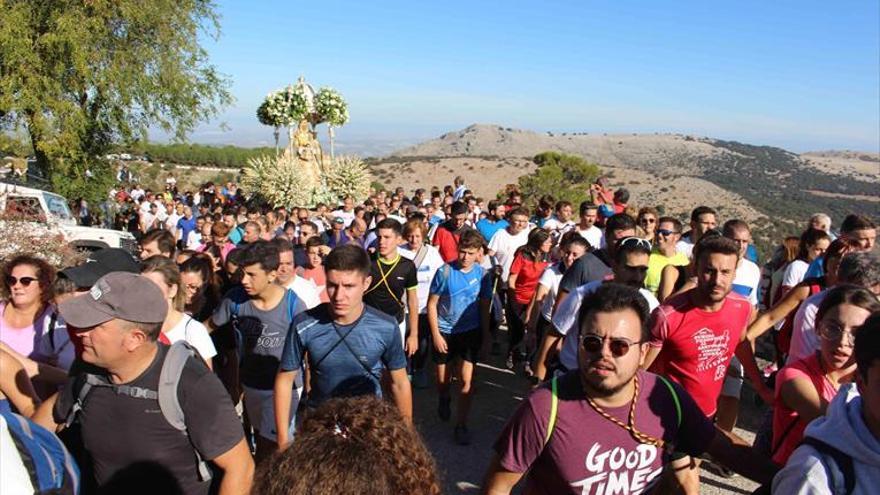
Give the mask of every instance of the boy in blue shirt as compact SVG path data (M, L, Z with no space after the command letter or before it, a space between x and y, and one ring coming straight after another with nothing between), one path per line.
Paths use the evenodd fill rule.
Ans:
M475 365L480 357L485 355L486 347L491 339L489 331L489 313L492 296L491 274L478 264L485 245L480 233L472 230L463 231L458 244L458 261L445 265L436 272L431 285L427 305L427 315L434 346L434 360L437 365L437 382L439 399L438 414L443 421L449 420L451 416L450 384L452 375L447 367L461 357L461 364L457 370L461 381L457 420L454 432L456 442L462 445L470 444L470 436L466 423L473 395L472 379Z

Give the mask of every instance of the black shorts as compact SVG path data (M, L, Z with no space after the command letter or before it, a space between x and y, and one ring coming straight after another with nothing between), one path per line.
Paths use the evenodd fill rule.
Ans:
M476 364L479 356L482 342L482 335L479 329L453 334L441 334L447 345L447 353L441 353L437 352L436 347L433 351L433 358L435 363L440 364L447 364L453 361L457 357L469 362Z

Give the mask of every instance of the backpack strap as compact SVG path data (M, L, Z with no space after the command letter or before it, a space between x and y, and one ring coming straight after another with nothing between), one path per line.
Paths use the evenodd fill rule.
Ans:
M556 425L558 412L558 377L554 376L551 381L551 397L550 414L544 442L545 447L549 442Z
M811 437L804 437L801 445L808 445L815 449L822 457L824 469L829 476L831 492L837 494L849 494L853 493L856 481L852 457L833 446L821 440Z
M73 388L76 398L64 422L65 427L68 428L75 422L77 416L83 409L86 398L93 387L102 386L112 386L107 380L97 375L89 373L84 373L74 384Z
M179 341L171 345L167 353L160 372L159 384L157 397L162 414L169 424L189 438L185 421L185 415L179 401L178 390L181 376L184 368L189 359L198 355L194 348L184 341ZM210 480L212 476L210 469L198 450L193 445L193 450L197 459L198 471L200 481Z
M677 424L680 429L682 422L682 413L680 401L678 396L674 388L667 378L658 374L657 376L666 386L669 390L673 399L675 405L677 416Z
M417 269L419 268L424 261L428 253L428 248L425 243L419 250L416 254L413 261Z

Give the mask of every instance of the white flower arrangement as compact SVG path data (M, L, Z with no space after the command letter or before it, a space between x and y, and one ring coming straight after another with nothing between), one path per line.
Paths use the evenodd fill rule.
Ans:
M283 89L269 93L264 101L257 110L257 115L258 119L262 124L277 127L287 127L295 125L306 116L308 109L306 98L299 88L290 85Z
M338 127L346 124L349 119L348 107L346 102L338 91L330 87L322 87L315 96L315 108L319 121L328 123L329 125Z
M242 183L250 190L257 191L259 195L276 207L281 206L289 208L295 207L310 206L312 191L317 185L304 174L295 155L285 154L278 157L270 156L263 156L250 159L243 171Z
M329 189L339 198L350 196L358 203L362 202L368 198L370 193L370 186L373 178L369 170L361 158L354 156L341 156L333 160L332 165L326 176L326 182Z

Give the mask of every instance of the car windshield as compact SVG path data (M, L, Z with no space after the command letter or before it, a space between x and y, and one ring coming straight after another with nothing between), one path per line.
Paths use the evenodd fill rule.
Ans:
M43 194L50 214L62 220L70 220L74 218L67 204L65 199L61 196L52 193L44 192Z

